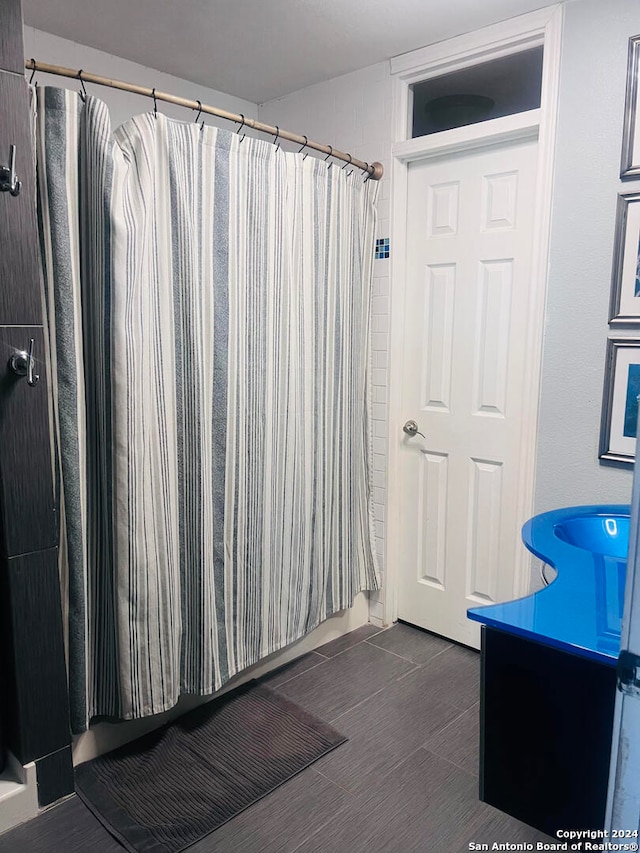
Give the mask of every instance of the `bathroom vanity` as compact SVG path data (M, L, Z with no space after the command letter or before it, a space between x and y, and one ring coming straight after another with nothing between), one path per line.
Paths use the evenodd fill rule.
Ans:
M629 506L589 506L562 509L535 517L523 527L523 538L528 549L559 573L547 588L517 601L468 610L468 617L482 623L480 751L480 799L554 837L559 830L604 828L604 824L614 708L629 529Z

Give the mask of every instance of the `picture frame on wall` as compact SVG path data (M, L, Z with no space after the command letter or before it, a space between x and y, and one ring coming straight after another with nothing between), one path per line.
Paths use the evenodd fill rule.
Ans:
M599 454L599 459L634 464L638 411L638 402L637 398L640 393L640 338L608 338L607 343Z
M620 178L640 177L640 114L637 103L638 93L638 79L640 52L640 34L629 38L626 91Z
M640 193L628 193L618 195L616 216L609 321L613 325L636 323L640 325Z

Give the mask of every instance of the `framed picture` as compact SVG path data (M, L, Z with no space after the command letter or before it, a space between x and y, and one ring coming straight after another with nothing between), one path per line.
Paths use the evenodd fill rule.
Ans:
M629 43L626 92L621 165L621 171L620 176L623 178L640 176L640 133L638 108L637 108L640 43L640 35L630 37Z
M640 193L619 194L617 207L613 261L609 323L616 324L640 323Z
M599 456L603 460L634 463L638 413L638 395L640 395L640 338L608 338L607 345Z

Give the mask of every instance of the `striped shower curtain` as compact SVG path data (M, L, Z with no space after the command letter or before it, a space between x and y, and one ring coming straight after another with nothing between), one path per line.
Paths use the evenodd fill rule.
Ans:
M171 708L181 693L210 694L241 670L304 635L332 613L350 606L359 590L377 588L371 510L368 366L369 315L376 184L310 157L282 152L267 142L146 112L112 132L107 108L102 100L47 86L35 92L39 216L50 358L61 534L61 570L68 609L69 675L73 731L83 731L92 717L138 718Z

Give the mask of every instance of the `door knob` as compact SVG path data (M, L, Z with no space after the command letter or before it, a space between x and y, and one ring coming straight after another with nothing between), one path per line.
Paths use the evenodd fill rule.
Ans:
M28 352L23 350L16 350L10 357L8 363L9 368L18 376L26 376L28 385L33 387L38 383L40 376L34 373L35 360L33 355L34 343L34 338L30 339Z
M417 434L422 436L423 438L427 438L423 433L419 431L417 422L414 420L408 420L403 426L403 431L412 438Z

